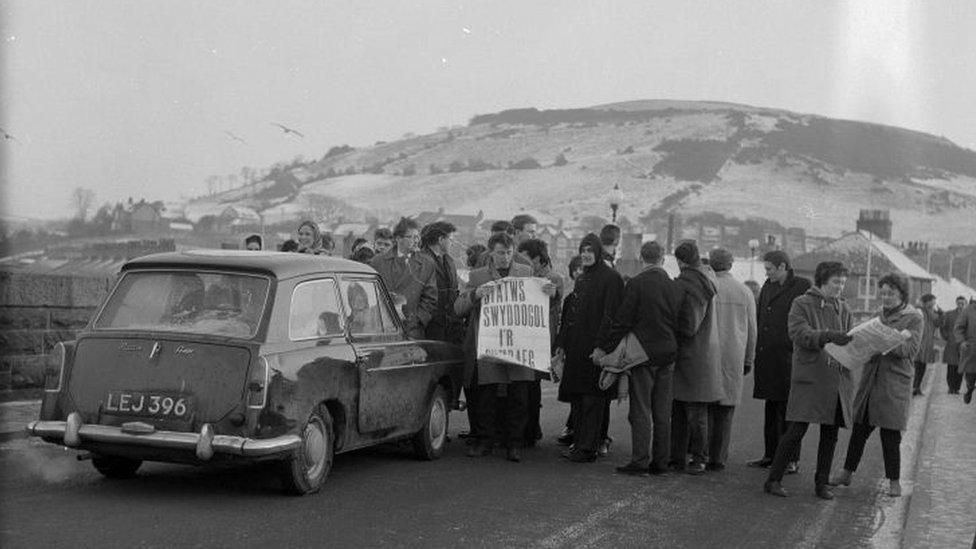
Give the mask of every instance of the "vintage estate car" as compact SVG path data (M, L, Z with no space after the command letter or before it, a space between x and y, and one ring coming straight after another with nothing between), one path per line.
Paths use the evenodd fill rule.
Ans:
M39 420L28 425L28 432L49 442L88 451L96 469L108 477L132 476L144 460L200 464L221 460L278 460L285 486L294 494L317 492L330 472L334 454L386 442L411 440L416 453L427 461L440 457L446 444L449 411L457 408L463 362L462 349L449 343L406 339L392 297L372 267L346 260L292 253L198 250L145 256L126 263L113 290L78 339L57 345L58 360L46 374L46 387Z

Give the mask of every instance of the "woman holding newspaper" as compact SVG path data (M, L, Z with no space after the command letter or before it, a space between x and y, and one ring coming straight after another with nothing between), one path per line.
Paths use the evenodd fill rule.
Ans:
M793 301L788 317L788 332L793 344L791 385L786 414L789 427L779 442L764 488L767 493L782 497L788 496L781 483L787 464L811 423L821 424L815 478L815 494L822 499L833 499L828 483L839 428L850 425L853 381L851 372L828 355L824 349L825 344L846 345L853 339L847 333L851 327L853 316L840 296L847 281L848 270L840 262L822 262L816 266L814 286Z
M886 353L874 355L865 365L854 401L854 424L843 471L829 483L833 486L841 485L849 486L854 472L859 464L868 438L876 427L880 428L880 433L886 477L889 481L889 495L895 497L901 496L900 475L900 449L901 433L907 426L913 383L913 360L920 347L924 324L922 313L909 304L908 281L901 276L890 274L881 278L878 283L883 308L879 316L883 324L908 335L904 342Z

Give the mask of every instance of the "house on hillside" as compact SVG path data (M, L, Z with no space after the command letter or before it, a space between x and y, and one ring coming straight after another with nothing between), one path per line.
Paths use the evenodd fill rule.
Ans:
M162 213L164 208L162 202L158 201L150 203L142 200L131 207L131 211L128 215L130 221L131 231L135 234L154 234L160 231L165 231L168 227L168 221L162 218Z
M793 267L797 275L805 277L812 281L817 264L823 261L841 261L850 271L844 294L846 300L855 314L866 315L875 313L881 306L877 290L877 280L886 274L894 272L905 276L909 279L911 299L914 303L921 295L931 292L936 277L906 256L901 250L865 230L846 234L824 246L794 258ZM870 256L870 272L867 271Z
M227 206L218 217L218 225L227 229L220 232L236 232L246 230L260 229L262 222L261 216L253 209L241 206Z
M436 221L443 221L453 224L456 228L455 239L464 246L464 250L460 250L461 255L470 246L476 243L484 243L489 233L482 229L484 218L484 212L479 210L475 215L445 213L444 208L440 208L436 211L422 211L413 217L421 227Z

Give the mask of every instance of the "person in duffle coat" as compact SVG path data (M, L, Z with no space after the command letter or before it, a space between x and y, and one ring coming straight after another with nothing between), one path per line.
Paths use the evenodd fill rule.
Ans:
M610 331L613 318L621 302L624 285L622 277L602 260L603 248L598 236L592 233L583 237L578 249L584 270L575 282L576 305L572 318L567 319L566 335L560 339L565 360L564 372L559 393L573 399L575 410L574 443L570 450L564 452L560 455L571 462L586 463L595 461L601 443L605 409L610 392L616 390L616 386L606 390L600 388L599 381L602 368L595 363L592 357L598 343L603 340Z
M878 280L879 296L882 301L882 310L878 316L883 324L899 331L907 330L910 336L904 343L886 353L873 356L863 369L854 402L853 429L843 470L837 477L831 479L831 486L843 485L848 487L862 457L867 440L874 429L879 427L885 468L885 475L889 482L889 495L895 497L901 496L900 475L900 451L901 433L906 430L910 408L913 374L913 357L917 354L922 337L923 323L922 313L909 304L909 282L905 277L889 273Z
M959 370L964 375L967 389L963 397L964 403L971 404L972 396L976 387L976 298L971 298L970 303L959 316L954 327L954 334L959 346L960 359Z
M956 322L965 309L967 302L964 296L958 296L956 300L956 308L944 314L943 321L940 327L940 334L945 342L942 359L946 366L946 380L949 394L959 394L962 385L963 375L959 367L960 361L959 344L954 334L954 329Z
M790 390L793 346L788 334L788 315L794 299L805 294L810 287L809 280L795 275L786 252L775 250L766 253L763 257L767 278L760 291L757 308L757 338L754 375L754 387L753 398L765 400L764 435L764 452L762 457L748 462L750 467L769 467L779 442L787 428L785 413ZM789 461L786 472L792 474L797 472L800 449L799 445Z
M706 472L708 433L708 404L719 400L722 395L719 361L720 345L715 313L715 276L711 268L702 264L696 244L690 241L679 243L674 253L682 271L675 281L681 300L675 329L678 343L673 383L671 463L678 470L697 475ZM688 453L692 459L688 463Z
M815 493L819 498L828 500L834 497L828 485L830 472L839 428L851 425L854 390L852 373L829 356L823 347L828 343L845 346L853 339L848 335L852 322L852 314L841 297L849 272L840 262L822 262L816 266L814 286L794 301L789 314L789 334L794 345L790 393L786 414L789 425L777 448L764 488L767 493L782 497L788 496L781 484L788 460L812 423L821 424L815 475Z
M942 311L937 308L935 295L926 294L921 297L919 310L924 318L924 328L919 350L914 360L914 375L913 396L921 396L923 392L921 388L928 365L937 361L937 354L935 348L935 335L940 329L942 322Z
M708 405L708 460L707 469L717 471L724 469L727 460L730 442L732 421L735 407L740 403L744 376L750 373L753 367L757 331L755 299L751 290L733 277L730 271L733 261L732 254L724 249L716 249L709 253L709 264L715 272L717 293L715 301L716 321L719 335L720 351L719 355L722 393L720 400Z

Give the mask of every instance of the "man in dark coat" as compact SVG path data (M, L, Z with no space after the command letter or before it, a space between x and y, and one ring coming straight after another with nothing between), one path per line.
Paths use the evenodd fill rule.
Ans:
M765 445L763 457L747 464L754 467L770 467L777 447L787 427L785 416L790 390L793 346L788 334L788 316L793 300L804 294L812 286L807 279L795 276L786 253L778 250L767 252L763 258L767 279L760 291L757 309L757 336L755 362L754 398L765 400L764 441ZM786 472L792 474L798 471L799 448L789 461Z
M942 324L942 311L936 307L936 297L931 294L926 294L921 297L919 309L923 315L924 329L919 350L914 360L914 371L913 396L919 396L923 394L921 388L928 364L936 361L936 353L934 345L935 334L940 328Z
M374 258L371 265L379 274L390 292L400 295L406 301L403 307L404 325L408 336L415 339L422 339L425 335L425 329L437 304L437 289L433 262L417 250L420 234L418 224L410 218L402 218L394 228L395 246L384 253Z
M696 244L689 240L678 245L674 252L681 270L676 282L681 301L678 311L676 333L678 344L673 385L672 432L671 460L676 468L692 474L702 474L706 471L708 431L708 405L722 399L721 369L720 360L721 351L714 304L717 291L714 274L709 267L703 266ZM692 457L691 464L686 463L689 452Z
M458 276L454 261L448 251L452 236L456 231L455 225L447 222L438 221L425 226L421 233L421 243L422 253L428 257L435 267L435 280L437 287L437 303L425 328L426 338L460 344L464 336L460 327L462 323L453 310L458 294Z
M573 317L567 321L568 329L562 341L565 358L564 374L559 392L575 400L577 413L573 449L563 453L563 457L575 462L592 462L597 458L608 393L599 386L601 368L594 363L593 354L598 342L606 339L621 299L624 284L621 276L602 261L603 249L599 238L591 232L582 239L579 249L584 271L576 281L574 291L576 295L576 305Z
M960 358L959 345L953 333L956 322L966 306L966 298L960 295L956 300L956 309L950 311L945 314L939 331L945 343L942 359L946 366L946 378L949 394L959 394L962 383L963 376L959 369Z
M632 451L630 463L616 468L619 473L638 476L666 473L670 452L670 432L673 370L677 347L675 329L679 300L676 286L662 266L664 257L662 247L655 241L643 244L640 253L645 268L626 283L622 302L614 319L611 330L593 353L598 358L613 351L627 334L633 333L648 356L648 361L629 369L629 419L632 437Z

